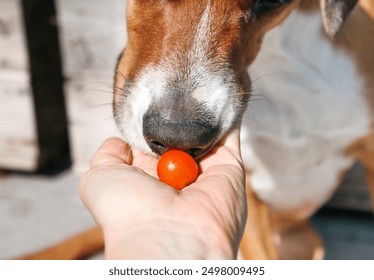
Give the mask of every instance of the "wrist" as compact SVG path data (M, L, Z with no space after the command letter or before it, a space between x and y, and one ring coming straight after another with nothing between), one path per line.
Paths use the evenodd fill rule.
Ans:
M149 222L141 224L130 225L120 228L104 228L105 248L105 255L106 259L235 259L235 252L230 244L223 242L218 246L210 242L209 238L199 236L190 232L186 226L188 225L173 224L173 223L160 225L160 222ZM203 234L209 235L209 231Z

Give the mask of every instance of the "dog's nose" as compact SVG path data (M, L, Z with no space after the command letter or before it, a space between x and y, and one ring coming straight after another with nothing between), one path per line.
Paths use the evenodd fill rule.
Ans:
M147 143L153 152L160 155L170 149L177 149L185 151L195 158L199 157L209 150L216 141L216 138L219 132L219 129L205 122L194 120L187 118L171 119L163 117L162 114L156 113L148 113L143 118L143 135Z

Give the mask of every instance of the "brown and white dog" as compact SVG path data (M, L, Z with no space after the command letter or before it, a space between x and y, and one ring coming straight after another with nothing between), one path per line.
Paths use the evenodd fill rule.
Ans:
M184 149L197 158L204 156L236 125L241 123L243 156L248 172L248 221L241 248L241 257L253 259L306 259L323 257L323 249L317 234L309 227L308 218L331 197L343 173L357 159L362 161L367 170L370 188L374 190L374 139L372 126L374 103L374 6L371 0L361 1L358 6L354 0L128 0L127 15L128 43L119 60L116 72L114 94L114 116L123 137L133 147L158 156L170 148ZM96 237L92 243L99 248L103 241L98 231L94 230ZM58 258L82 257L82 252L76 255L62 256ZM251 82L248 71L249 66L251 75L255 80ZM39 257L54 258L53 254Z

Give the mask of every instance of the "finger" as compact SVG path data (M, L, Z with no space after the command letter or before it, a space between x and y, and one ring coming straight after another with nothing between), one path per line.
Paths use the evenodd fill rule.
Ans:
M222 164L212 165L207 168L198 178L197 183L200 184L200 187L205 188L210 192L217 193L215 192L228 191L224 188L239 190L237 189L244 189L245 183L245 172L242 165L239 163L234 162L229 164Z
M204 173L212 167L218 167L228 165L233 165L238 167L243 168L243 163L240 150L240 128L236 128L229 133L222 141L219 145L200 161L200 166L202 173Z
M223 166L217 166L209 169L199 177L198 181L190 186L182 190L182 195L186 195L190 192L199 194L195 197L204 198L205 204L210 204L210 207L217 209L222 217L228 217L228 222L237 220L241 223L245 222L246 204L245 181L244 171L240 167L233 165L225 165Z
M118 164L131 164L132 159L132 155L130 146L120 138L113 137L106 140L101 146L95 154L92 159L90 163L90 168L94 168L104 166L110 166Z
M209 193L220 196L229 193L234 190L234 193L242 193L245 187L245 172L240 150L240 128L236 127L231 131L213 153L204 158L200 163L200 167L202 172L198 179L198 183L202 184L203 188Z
M133 155L132 166L136 167L142 170L148 174L152 176L157 178L157 163L158 159L154 156L143 153L139 151L133 150Z

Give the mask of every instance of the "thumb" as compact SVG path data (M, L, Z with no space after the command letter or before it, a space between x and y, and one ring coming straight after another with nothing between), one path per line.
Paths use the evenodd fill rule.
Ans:
M240 126L238 127L234 127L233 129L226 137L223 141L223 146L224 146L230 150L237 158L240 158L241 153L240 146Z
M130 146L125 142L121 138L113 137L106 140L101 146L95 154L92 159L90 163L90 168L93 168L105 166L111 166L119 164L131 164L132 160L132 154Z

